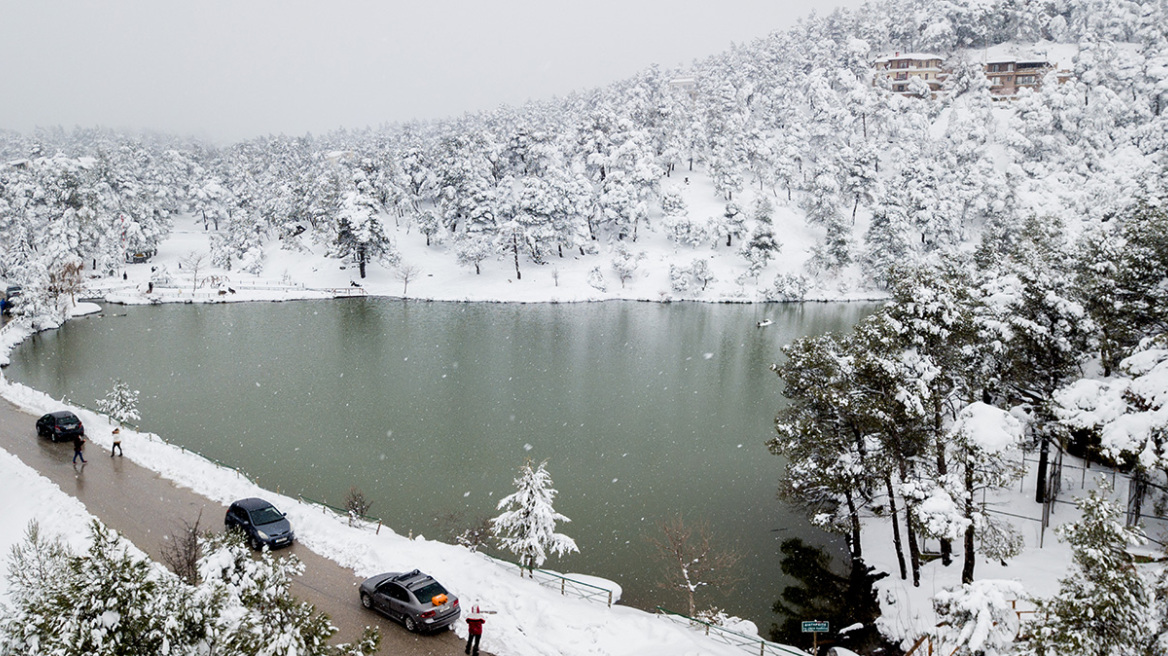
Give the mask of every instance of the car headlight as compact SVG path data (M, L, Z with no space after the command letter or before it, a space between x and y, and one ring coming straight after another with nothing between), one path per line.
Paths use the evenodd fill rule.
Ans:
M264 531L257 529L256 528L256 533L258 537L262 540L268 540L269 538L268 533L267 535Z

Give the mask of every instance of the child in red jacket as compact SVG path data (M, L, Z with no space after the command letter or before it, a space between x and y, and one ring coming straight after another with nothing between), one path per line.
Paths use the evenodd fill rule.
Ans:
M475 605L466 619L469 634L467 643L465 653L471 656L478 656L481 637L485 620L480 611L479 606Z

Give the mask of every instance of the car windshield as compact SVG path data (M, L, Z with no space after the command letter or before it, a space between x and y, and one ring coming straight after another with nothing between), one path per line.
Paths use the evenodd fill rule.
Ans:
M252 522L256 525L263 525L278 521L284 517L274 506L268 506L257 510L250 511Z
M431 602L434 596L441 594L447 594L447 592L437 581L432 581L422 587L413 591L418 600L422 604L426 604Z
M66 415L57 417L57 423L62 426L69 427L73 426L77 424L79 420L75 416L71 415Z

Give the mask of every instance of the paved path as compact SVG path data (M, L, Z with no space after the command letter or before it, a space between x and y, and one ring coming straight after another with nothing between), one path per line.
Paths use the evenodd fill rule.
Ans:
M0 398L0 446L55 483L65 492L78 498L91 513L159 562L165 538L183 528L183 521L193 522L202 510L202 525L218 529L226 512L225 507L186 488L179 487L154 472L123 458L110 458L106 452L90 443L86 448L87 465L72 466L72 447L70 442L55 443L36 436L34 425L36 417ZM465 644L451 631L423 636L411 634L399 625L362 608L358 600L356 588L360 581L352 572L298 544L277 554L294 553L305 565L305 573L293 581L293 594L313 604L328 615L339 629L337 641L357 640L366 626L378 626L382 636L380 654L402 654L423 656L460 654Z

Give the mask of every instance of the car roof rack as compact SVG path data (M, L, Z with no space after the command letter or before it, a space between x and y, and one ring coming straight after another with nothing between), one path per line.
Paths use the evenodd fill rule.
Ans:
M411 588L416 587L420 584L428 581L431 577L423 573L418 568L411 571L394 576L393 580L407 585L405 586Z

